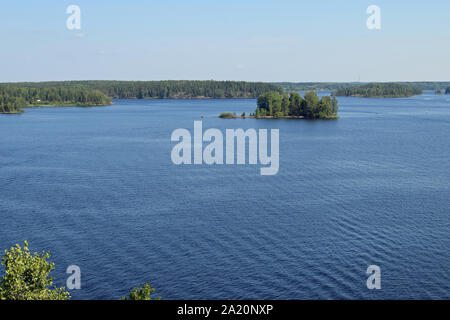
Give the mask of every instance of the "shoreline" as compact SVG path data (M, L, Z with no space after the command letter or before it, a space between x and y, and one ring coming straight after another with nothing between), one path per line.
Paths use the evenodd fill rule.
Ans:
M8 115L15 114L21 114L25 112L22 110L18 110L20 111L5 112L0 112L0 114L4 114Z
M92 104L86 105L68 104L67 105L63 104L41 105L32 105L21 107L24 108L31 108L50 107L57 107L55 108L62 107L82 107L80 108L89 107L104 107L109 106L115 104L112 102L108 104L90 105Z
M258 116L260 117L254 116L240 116L224 117L218 116L218 118L225 119L247 119L245 118L254 119L273 119L277 120L282 119L287 119L291 120L296 119L296 120L300 119L305 120L331 120L338 119L341 117L337 116L331 116L323 118L306 118L303 116L285 116L281 117L267 116Z
M364 98L371 98L380 99L387 98L385 99L394 98L410 98L418 95L399 96L373 96L355 95L335 95L338 97L347 97Z

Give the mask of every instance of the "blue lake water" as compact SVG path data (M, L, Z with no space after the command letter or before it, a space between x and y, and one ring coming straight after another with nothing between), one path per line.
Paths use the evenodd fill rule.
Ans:
M93 108L31 108L21 115L0 115L0 250L28 239L33 250L49 249L56 266L54 273L57 285L65 285L67 265L79 265L82 272L82 289L70 292L75 299L118 299L133 287L149 282L164 299L450 299L450 96L427 94L405 99L374 99L340 98L340 119L335 121L220 119L215 117L222 112L254 112L256 100L116 100L114 106ZM177 128L193 129L193 120L203 120L203 128L256 128L280 129L280 170L276 176L260 176L259 165L209 166L205 165L177 166L172 164L170 134ZM371 291L366 288L366 268L373 264L381 266L382 290Z

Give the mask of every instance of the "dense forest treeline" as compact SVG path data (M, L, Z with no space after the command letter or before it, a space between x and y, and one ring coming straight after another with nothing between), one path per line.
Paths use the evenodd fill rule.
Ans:
M301 91L309 91L313 90L318 91L336 91L345 88L368 85L370 83L364 82L297 82L278 82L274 84L276 84L283 88L284 92ZM408 85L414 87L421 90L434 90L436 91L442 88L450 87L450 82L391 82L395 84Z
M272 83L233 81L215 81L211 80L205 81L197 81L169 80L167 81L74 81L25 83L10 83L5 85L17 87L42 88L56 87L77 88L87 88L100 90L108 96L114 98L136 98L140 99L155 98L165 99L166 98L181 98L185 99L194 98L256 98L260 95L267 92L272 91L282 92L282 88Z
M367 97L365 98L372 97L394 98L396 97L410 97L415 95L422 94L422 90L405 84L393 83L371 83L364 85L360 86L356 86L345 88L340 89L336 91L336 96L346 96Z
M311 91L335 91L339 89L357 85L360 83L345 83L323 82L301 82L297 83L291 82L277 82L273 83L281 87L285 93L300 91L306 92Z
M230 81L215 81L211 80L205 81L172 80L164 81L93 81L86 81L28 82L14 83L6 83L0 84L0 113L12 113L21 112L22 107L41 105L63 105L86 106L105 105L111 103L110 98L135 98L139 99L156 98L162 99L169 98L179 99L200 98L256 98L269 92L275 92L281 95L284 92L319 90L336 91L336 95L370 97L407 97L421 93L421 90L434 90L439 93L442 88L447 88L445 93L450 95L450 82L409 82L387 83L368 83L350 82L346 83L326 82L321 83L315 82L296 83L286 82L275 83ZM291 99L292 94L287 96Z
M46 88L26 87L12 87L8 85L0 85L0 113L17 113L22 112L22 107L41 106L96 106L107 105L111 103L111 99L107 97L104 93L98 90L86 88L50 87Z
M257 118L265 117L282 118L293 118L318 119L328 119L337 118L338 104L336 97L325 96L320 99L314 91L311 91L305 94L304 98L297 93L285 94L281 94L277 92L269 92L261 95L257 100L257 108L254 116Z
M440 90L441 88L445 88L449 86L450 86L450 82L399 82L397 83L402 84L409 85L421 90Z

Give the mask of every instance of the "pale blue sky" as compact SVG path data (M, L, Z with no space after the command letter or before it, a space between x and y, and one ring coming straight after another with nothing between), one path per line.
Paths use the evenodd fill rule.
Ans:
M450 1L446 0L313 0L158 0L71 0L0 0L0 81L80 80L85 79L149 80L172 79L200 79L266 81L357 81L379 81L450 80ZM71 3L81 7L81 30L73 31L66 29L66 9ZM366 8L373 4L381 7L382 29L378 31L368 30Z

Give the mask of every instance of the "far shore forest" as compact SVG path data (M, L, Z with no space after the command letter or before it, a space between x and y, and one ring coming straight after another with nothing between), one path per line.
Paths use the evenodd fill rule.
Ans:
M258 107L252 116L258 118L320 118L324 119L337 117L337 103L334 96L378 97L382 98L409 97L431 88L438 94L450 94L450 82L384 83L279 83L228 81L189 81L76 81L0 83L0 113L22 113L24 108L40 106L77 106L82 107L111 105L114 98L123 99L199 99L203 98L222 99L249 98L258 100ZM333 90L332 97L324 97L319 100L311 91ZM296 91L310 91L302 98Z

